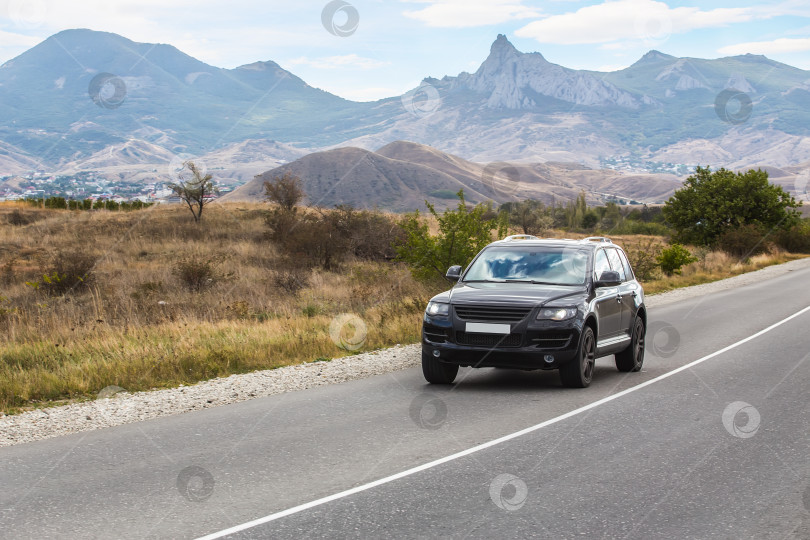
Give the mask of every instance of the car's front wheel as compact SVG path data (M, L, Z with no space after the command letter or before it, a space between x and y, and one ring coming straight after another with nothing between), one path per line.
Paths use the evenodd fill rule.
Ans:
M422 368L425 379L430 383L435 384L451 384L454 380L458 372L459 366L452 364L447 364L442 362L437 358L422 352Z
M559 369L560 378L563 385L567 387L578 388L585 388L589 386L592 380L595 363L596 342L592 328L586 325L583 330L578 351L576 357L568 362L562 365Z
M645 349L645 325L643 319L637 317L633 326L631 344L624 350L614 355L617 369L622 372L637 372L641 370L643 365Z

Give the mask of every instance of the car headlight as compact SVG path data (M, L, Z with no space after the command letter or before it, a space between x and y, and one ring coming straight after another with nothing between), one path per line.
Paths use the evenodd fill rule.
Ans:
M433 316L449 316L449 311L450 305L446 303L442 303L438 302L430 301L426 309L426 314Z
M565 308L542 308L537 316L537 320L546 320L561 321L573 318L577 313L577 308L573 307L569 307Z

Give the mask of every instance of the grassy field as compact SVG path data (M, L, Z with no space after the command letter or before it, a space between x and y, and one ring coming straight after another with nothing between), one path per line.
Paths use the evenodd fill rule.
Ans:
M282 256L268 239L263 205L214 205L207 210L201 226L194 224L188 211L179 206L160 206L133 212L83 212L37 209L14 203L0 204L0 411L7 412L94 397L103 388L114 385L133 391L187 384L214 377L336 357L419 340L421 313L429 297L447 287L442 282L427 284L415 281L402 263L348 260L332 271L298 267ZM699 252L700 260L685 268L682 276L660 277L644 283L648 293L715 280L797 257L782 253L759 256L740 263L721 253ZM47 276L57 269L83 262L82 257L91 259L92 278L65 293L48 292ZM649 249L650 244L665 245L663 237L630 236L613 238L630 251ZM584 237L556 232L559 237Z

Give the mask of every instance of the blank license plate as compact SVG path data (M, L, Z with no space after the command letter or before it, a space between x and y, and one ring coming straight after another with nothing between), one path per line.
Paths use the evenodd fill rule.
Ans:
M471 323L467 322L466 325L466 331L470 333L506 334L510 334L511 329L509 324Z

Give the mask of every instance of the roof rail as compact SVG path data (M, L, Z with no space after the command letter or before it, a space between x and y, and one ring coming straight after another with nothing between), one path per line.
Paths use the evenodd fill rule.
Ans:
M589 237L588 237L580 241L585 242L590 242L613 243L612 240L606 237L595 236Z
M527 240L539 240L539 238L533 235L523 234L517 234L515 235L511 235L503 239L502 241L506 241Z

